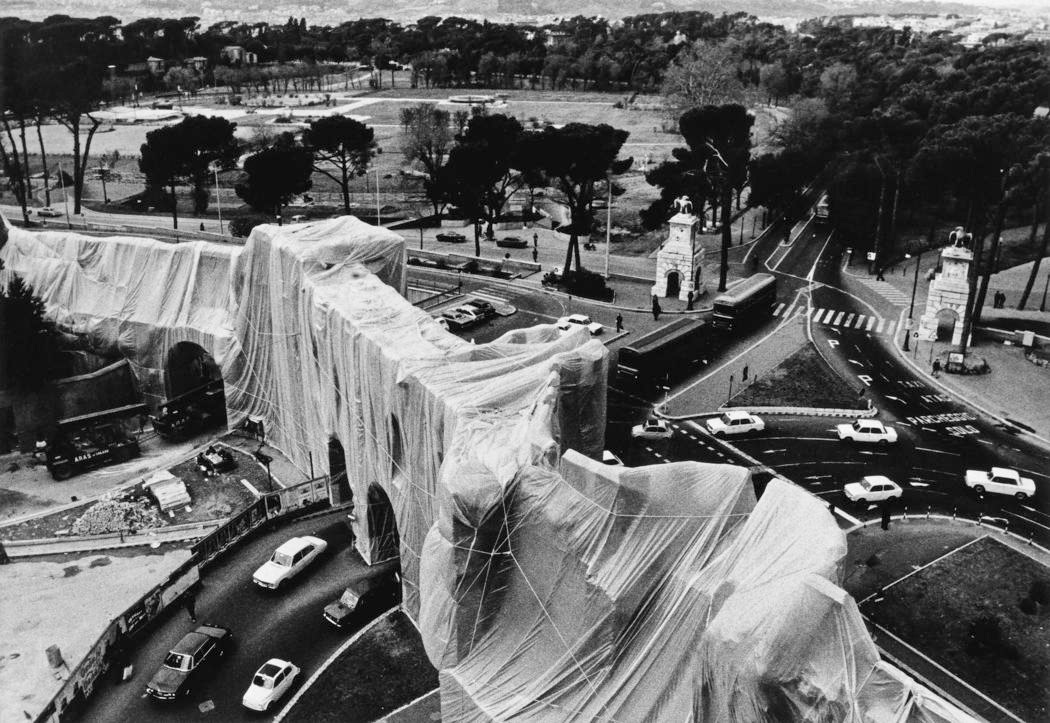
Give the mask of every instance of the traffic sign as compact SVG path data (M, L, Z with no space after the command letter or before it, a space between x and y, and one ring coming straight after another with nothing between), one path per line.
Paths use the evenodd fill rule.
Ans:
M917 339L919 337L919 333L918 331L914 331L912 334L912 337Z
M866 260L870 262L870 261L874 261L876 258L876 254L874 251L870 251L866 253Z

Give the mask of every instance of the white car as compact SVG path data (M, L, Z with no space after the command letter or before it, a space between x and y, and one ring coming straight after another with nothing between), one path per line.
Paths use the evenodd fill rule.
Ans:
M586 327L591 335L594 336L601 334L604 327L600 323L594 322L588 316L581 314L572 314L558 319L557 323L557 327L562 330L568 330L576 326L582 326Z
M327 544L325 540L312 536L293 537L278 547L269 560L257 569L253 576L254 583L265 588L277 590L300 573L312 563L325 551Z
M643 423L632 427L631 434L633 438L647 439L652 440L670 439L673 433L671 429L664 420L654 418L650 418Z
M481 312L478 310L469 306L463 305L454 308L452 311L468 318L470 324L475 324L481 322L484 318Z
M993 466L989 472L978 470L967 470L965 477L965 485L979 494L986 492L1012 496L1021 501L1034 496L1035 492L1035 483L1031 478L1023 477L1015 470Z
M707 420L706 425L711 434L715 436L723 436L743 434L763 431L765 427L764 420L745 411L728 411L721 415Z
M51 218L56 217L60 217L62 213L53 209L50 207L43 207L36 211L39 217L46 217Z
M887 477L880 475L864 476L860 481L849 483L844 486L845 495L851 502L860 503L879 502L894 499L900 499L903 493L902 488Z
M606 465L615 466L624 466L623 461L614 453L608 450L603 450L601 462Z
M859 419L850 424L839 424L836 428L839 439L843 441L879 444L896 443L898 439L896 430L883 424L877 420L867 419Z
M301 669L290 662L273 658L261 666L254 676L251 684L242 697L242 706L257 711L266 711L290 689Z

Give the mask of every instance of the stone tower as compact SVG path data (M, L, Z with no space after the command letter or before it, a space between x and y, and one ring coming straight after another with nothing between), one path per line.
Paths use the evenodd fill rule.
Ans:
M702 271L703 245L701 238L697 233L701 221L692 213L692 204L688 197L682 196L675 200L676 213L669 221L669 235L658 251L655 283L651 290L653 294L660 297L677 297L685 302L691 290L695 300L705 292L705 282Z
M958 346L962 340L963 320L969 300L969 270L973 260L973 252L964 245L970 234L964 234L960 227L950 235L952 244L944 248L941 253L942 270L935 276L929 287L925 311L921 317L918 332L920 339L931 341L936 339L938 328L938 313L947 309L956 313L951 343Z

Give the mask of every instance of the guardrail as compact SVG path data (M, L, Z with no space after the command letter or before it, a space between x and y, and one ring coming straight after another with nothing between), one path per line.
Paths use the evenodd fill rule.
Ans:
M874 406L863 409L796 407L776 407L772 406L768 407L743 405L744 406L719 407L723 411L747 411L753 414L815 416L844 417L851 418L869 418L877 415L878 411Z
M108 624L105 630L69 674L62 686L45 708L35 718L36 723L60 723L78 717L99 680L135 636L143 631L201 578L201 573L235 544L266 523L309 509L330 504L328 476L323 476L265 495L192 547L191 557L171 574L164 582L154 587Z

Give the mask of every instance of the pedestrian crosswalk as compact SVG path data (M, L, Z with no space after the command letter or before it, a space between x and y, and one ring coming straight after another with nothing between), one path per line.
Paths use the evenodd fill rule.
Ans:
M881 281L875 278L867 278L860 276L855 276L855 280L891 303L900 306L904 306L909 303L910 297L904 292L900 290L887 281Z
M896 331L897 321L854 312L827 308L814 308L801 304L793 304L789 306L784 303L779 303L772 313L774 317L785 318L793 316L808 315L813 322L839 328L878 334L892 335Z

